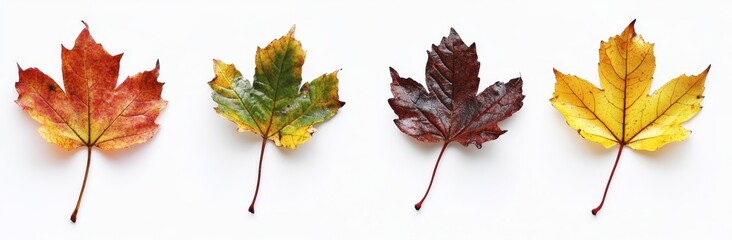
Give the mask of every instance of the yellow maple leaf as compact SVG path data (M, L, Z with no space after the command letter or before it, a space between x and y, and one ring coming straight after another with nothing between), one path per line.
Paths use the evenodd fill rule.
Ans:
M684 139L692 132L679 125L700 112L706 76L711 66L705 69L701 74L692 76L682 75L670 81L652 94L648 95L651 85L655 68L654 45L644 41L642 37L636 34L634 27L635 19L621 34L610 38L607 42L602 42L599 50L600 60L598 66L601 89L584 79L571 75L564 74L554 69L556 80L554 96L550 101L553 106L562 113L571 127L577 130L582 137L601 144L607 148L619 144L618 155L610 177L609 184L624 146L639 150L653 151L667 143ZM602 207L605 197L604 195L601 204L592 211L594 215Z

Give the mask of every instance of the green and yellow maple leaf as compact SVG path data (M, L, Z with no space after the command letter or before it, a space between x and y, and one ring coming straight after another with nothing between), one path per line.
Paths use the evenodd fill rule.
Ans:
M301 44L294 36L294 25L286 35L273 41L266 48L257 48L255 59L256 66L253 83L243 77L233 64L227 64L214 59L215 78L208 83L213 91L212 98L218 105L215 109L218 114L236 124L240 132L250 131L262 137L262 150L260 154L259 171L255 195L249 210L253 213L261 175L261 167L264 148L268 139L273 141L276 145L293 149L310 139L315 130L314 125L329 119L334 116L345 103L339 100L337 71L321 76L300 86L302 79L301 75L305 57Z

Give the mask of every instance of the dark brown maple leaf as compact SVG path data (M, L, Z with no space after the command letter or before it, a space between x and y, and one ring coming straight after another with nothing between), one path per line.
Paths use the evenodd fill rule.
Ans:
M418 211L431 188L438 165L446 147L451 142L456 141L465 146L472 143L479 149L484 142L496 139L507 131L500 129L497 123L509 117L523 106L522 78L511 79L508 83L496 82L476 96L480 80L478 76L480 65L478 61L475 43L467 47L455 30L451 28L449 36L443 37L439 46L432 45L432 51L428 51L428 59L426 69L426 81L429 93L423 86L412 79L400 77L396 70L390 68L392 80L391 90L394 96L387 101L399 118L393 121L401 131L420 141L427 142L444 142L431 177L429 186L422 200L414 206Z

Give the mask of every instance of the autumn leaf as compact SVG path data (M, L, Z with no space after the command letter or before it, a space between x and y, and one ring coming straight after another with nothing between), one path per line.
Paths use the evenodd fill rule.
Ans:
M623 148L628 145L631 149L653 151L670 142L684 140L691 132L679 125L698 113L701 108L700 102L703 98L704 84L710 65L701 74L689 76L682 75L670 81L652 94L648 96L655 68L654 45L644 41L642 37L636 34L634 27L635 19L621 34L610 38L607 42L601 42L599 53L600 57L599 70L601 89L584 79L554 70L556 80L554 96L550 101L554 107L562 113L571 127L577 130L580 135L586 139L602 144L606 148L619 144L616 160L607 183L600 205L592 210L592 214L596 215L603 205Z
M507 83L497 82L485 89L479 94L477 93L480 80L478 76L480 65L478 61L475 43L468 47L453 28L448 37L443 38L439 46L432 45L432 51L428 51L428 57L426 69L426 81L429 93L423 86L412 79L400 77L396 70L390 68L392 80L391 90L394 96L387 101L399 118L394 120L397 127L404 133L422 142L444 142L436 162L429 185L422 199L415 206L416 211L420 209L430 190L443 153L448 144L455 141L465 146L472 144L479 148L484 142L496 139L506 131L499 128L497 123L509 117L523 106L522 81L520 77L511 80Z
M239 132L250 131L262 137L256 189L249 211L253 214L260 184L263 155L267 140L271 140L278 146L292 149L308 140L315 131L314 125L329 119L346 103L339 101L337 71L322 75L311 82L307 82L300 87L302 68L306 56L300 42L294 38L294 25L286 35L273 41L265 48L257 48L255 59L255 73L253 83L243 77L233 64L226 64L214 58L214 66L215 78L208 83L213 91L212 98L218 105L215 109L219 115L235 123Z
M74 47L70 50L62 46L62 69L64 88L63 90L53 79L36 68L21 69L19 65L19 81L14 85L19 95L16 103L34 119L41 124L39 131L43 138L67 150L71 150L86 145L88 154L84 178L76 206L71 216L71 221L75 222L88 176L91 157L91 149L95 146L103 150L125 148L135 144L145 142L154 136L159 127L154 121L168 102L160 98L163 83L158 82L159 62L153 70L143 72L127 78L121 85L117 86L117 81L122 54L112 56L99 44L95 42L88 30L88 26L84 23L85 27L76 39Z

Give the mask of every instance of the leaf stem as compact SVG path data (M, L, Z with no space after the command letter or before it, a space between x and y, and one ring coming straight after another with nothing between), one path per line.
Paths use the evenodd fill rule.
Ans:
M260 185L262 166L263 156L267 140L268 139L263 137L262 140L259 163L258 170L257 182L254 196L250 206L248 210L250 213L254 214L255 212L254 206L257 198Z
M446 148L450 142L445 142L442 148L438 157L434 168L432 174L429 185L422 199L416 204L414 206L416 210L420 210L424 201L429 193L434 180L435 175L440 162L442 156Z
M613 167L611 173L607 182L601 202L598 206L591 211L593 215L596 215L601 209L604 203L609 187L614 175L614 173L618 164L624 145L621 144L619 147L618 153Z
M88 152L85 173L82 185L75 208L70 218L71 221L75 223L77 218L77 214L80 207L81 202L85 188L88 176L90 163L92 146L87 146L88 148L87 154Z

